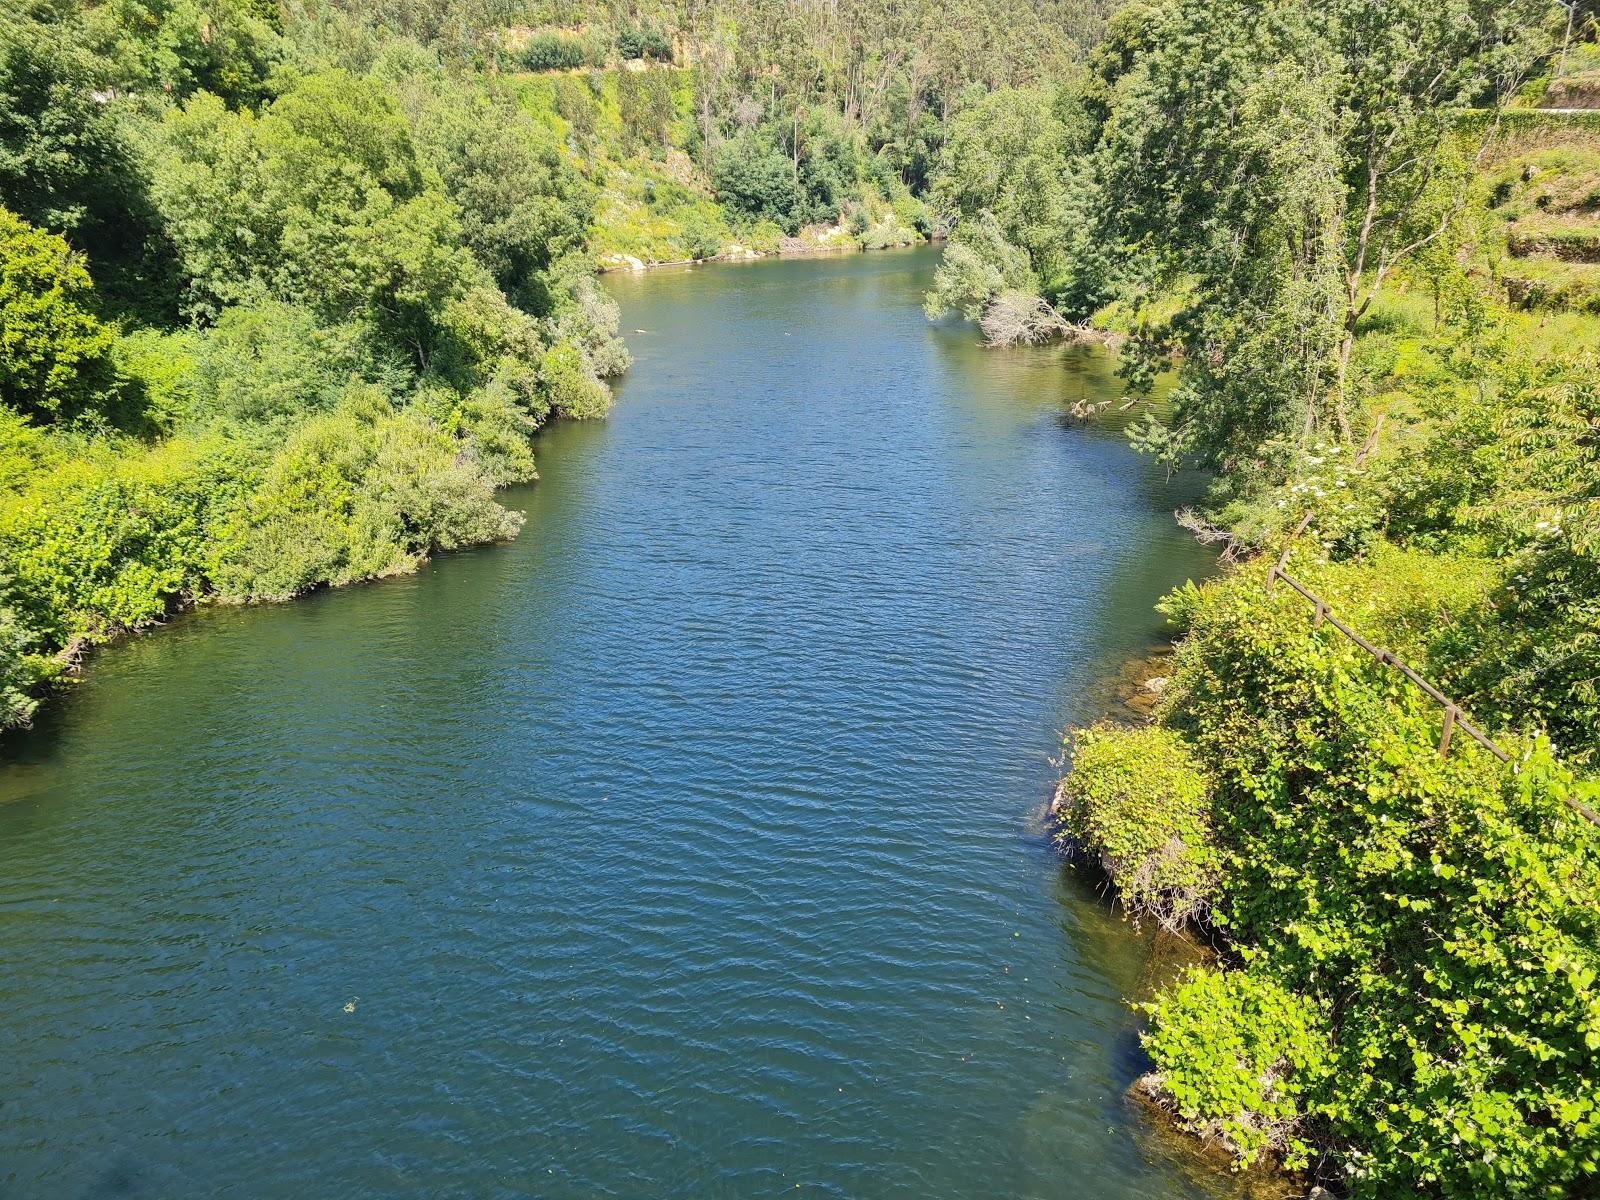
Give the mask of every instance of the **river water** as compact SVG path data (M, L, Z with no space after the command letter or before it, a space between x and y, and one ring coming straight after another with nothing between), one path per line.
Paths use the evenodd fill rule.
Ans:
M1122 1092L1139 1069L1135 1021L1122 1000L1149 981L1152 945L1061 866L1039 824L1060 728L1106 709L1105 676L1161 632L1153 601L1207 563L1168 515L1183 497L1106 426L1067 420L1070 401L1116 395L1107 356L1090 348L984 352L968 326L928 323L917 307L937 255L923 251L674 271L611 280L637 360L608 422L553 428L538 445L542 482L507 494L529 519L516 543L440 558L416 576L256 610L200 612L107 652L31 736L5 743L0 795L0 1197L1056 1197L1192 1197L1212 1191L1142 1131Z

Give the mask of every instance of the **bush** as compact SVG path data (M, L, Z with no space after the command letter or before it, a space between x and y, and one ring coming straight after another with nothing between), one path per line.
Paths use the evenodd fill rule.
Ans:
M445 430L462 443L462 452L471 454L492 484L499 487L536 478L531 438L550 413L549 399L539 382L536 366L508 358L484 387L463 398L446 389L424 393L418 402Z
M1150 1017L1150 1027L1141 1039L1155 1069L1140 1082L1150 1095L1172 1111L1183 1128L1224 1145L1238 1168L1249 1167L1267 1154L1293 1170L1306 1167L1315 1148L1304 1136L1307 1093L1318 1093L1332 1066L1328 1035L1315 1005L1252 972L1196 969L1141 1009Z
M28 724L38 704L29 694L37 681L36 672L29 659L32 640L15 613L7 606L0 604L0 730ZM9 589L7 580L0 576L0 596L4 596Z
M979 322L988 345L998 347L1039 344L1069 333L1072 328L1065 318L1040 296L1017 290L1005 290L994 296L985 307Z
M753 221L769 221L792 234L798 229L801 197L791 160L772 143L754 134L745 133L718 146L711 163L710 178L718 199L736 213Z
M198 419L219 421L234 431L248 433L260 428L265 436L274 436L284 424L333 407L352 377L366 367L358 328L324 329L306 308L290 304L268 300L257 305L227 309L199 344L192 382Z
M1096 858L1115 885L1123 903L1136 913L1147 913L1173 928L1202 913L1216 884L1217 856L1210 835L1206 775L1181 737L1162 727L1122 728L1103 725L1073 732L1069 739L1072 746L1071 769L1059 790L1057 808L1064 834L1076 850Z
M520 52L520 59L524 68L530 71L561 70L575 69L586 65L590 58L588 47L582 37L557 31L542 31L533 34L524 45Z
M569 418L590 419L606 415L610 401L608 392L595 376L580 350L569 342L562 342L545 351L540 368L540 377L554 411Z
M1179 595L1168 607L1189 629L1178 650L1162 718L1207 765L1214 783L1208 817L1222 865L1210 917L1248 964L1250 975L1303 999L1327 1032L1333 1070L1295 1075L1296 1138L1326 1154L1326 1165L1354 1197L1568 1195L1600 1165L1600 1127L1590 1073L1600 1037L1600 925L1592 900L1600 891L1600 832L1563 804L1570 796L1592 805L1600 785L1576 781L1542 743L1511 743L1516 764L1508 770L1458 733L1449 758L1437 754L1440 715L1430 700L1326 626L1313 630L1304 601L1282 588L1269 598L1256 569ZM1434 561L1439 579L1430 592L1424 573L1398 577L1386 595L1376 569L1295 567L1368 637L1421 662L1438 635L1438 599L1462 584ZM1166 1024L1153 1050L1158 1062L1218 1076L1214 1085L1192 1080L1188 1109L1226 1120L1226 1103L1200 1103L1195 1097L1234 1097L1246 1078L1207 1057L1220 1036L1248 1040L1259 1017L1229 1001L1204 1021L1170 991L1157 999ZM1364 608L1355 601L1363 581L1376 598Z
M0 401L37 422L48 423L106 409L112 377L109 355L115 337L91 312L92 284L84 263L60 236L34 228L6 209L0 207Z
M723 229L717 222L697 212L691 212L683 224L685 257L702 260L714 258L723 251Z
M616 76L618 110L622 128L622 147L625 154L645 153L658 156L669 144L672 124L678 114L669 73L656 71L621 71Z
M260 482L219 537L214 575L217 588L224 600L284 599L324 584L338 585L411 571L429 552L513 536L521 520L493 501L493 480L468 456L461 456L452 438L418 410L395 410L380 393L359 387L347 395L335 411L311 419L295 431L265 469Z
M179 441L145 453L117 456L102 452L89 459L68 462L33 478L32 486L0 504L0 555L11 563L13 609L38 639L40 652L60 649L78 638L99 641L160 619L181 599L204 588L210 531L239 491L238 462L219 441Z
M955 310L971 321L979 321L991 303L1004 292L1015 292L1030 296L1039 295L1038 282L1029 265L1026 253L1009 242L992 214L985 213L962 225L943 251L932 288L925 298L925 310L931 319Z
M858 135L830 110L818 108L808 114L802 138L798 171L800 195L797 217L801 223L831 223L838 219L843 204L861 197L862 162L864 154Z
M647 24L626 22L618 28L616 43L619 55L626 60L646 58L664 62L671 61L673 55L672 44L660 30Z

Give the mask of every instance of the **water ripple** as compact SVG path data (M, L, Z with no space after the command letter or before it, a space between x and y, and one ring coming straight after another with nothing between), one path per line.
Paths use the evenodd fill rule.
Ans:
M539 445L541 485L508 496L530 519L516 544L441 558L418 576L259 611L203 613L109 652L0 779L0 1197L372 1197L1183 1197L1201 1192L1133 1139L1121 1094L1131 1075L1128 993L1140 985L1149 946L1063 874L1032 820L1048 790L1056 730L1092 713L1085 689L1155 632L1151 602L1202 561L1162 516L1182 499L1160 491L1112 430L1063 426L1067 402L1116 390L1103 356L1058 348L990 355L962 327L928 326L917 305L934 260L922 253L661 275L616 282L630 325L651 329L610 422L554 429Z

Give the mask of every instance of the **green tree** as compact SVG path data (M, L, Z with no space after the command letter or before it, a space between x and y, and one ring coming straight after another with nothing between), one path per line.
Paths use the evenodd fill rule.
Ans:
M279 31L278 6L265 0L113 0L87 8L84 18L101 53L116 64L119 85L132 89L158 89L181 99L201 89L219 96L233 105L257 105L268 95L268 79L288 48Z
M1395 267L1440 236L1450 207L1435 198L1447 172L1453 114L1479 99L1504 98L1529 57L1526 47L1545 10L1536 0L1369 3L1364 0L1263 5L1235 0L1169 0L1147 11L1148 28L1136 51L1105 69L1114 93L1104 135L1102 184L1106 225L1132 252L1132 271L1170 287L1184 280L1192 300L1158 340L1143 347L1159 361L1181 348L1185 368L1170 428L1148 440L1164 450L1236 466L1273 436L1303 436L1326 424L1347 439L1353 422L1345 386L1355 326ZM1148 385L1152 357L1143 355L1135 378Z
M986 212L992 216L1004 241L1025 251L1038 291L1078 316L1085 316L1105 300L1105 254L1096 214L1097 195L1093 171L1087 153L1091 145L1091 126L1075 85L998 90L952 119L933 191L934 203L955 218L954 241L974 245L984 239L975 226Z
M34 228L8 210L0 208L0 401L37 422L54 422L105 409L112 382L109 355L115 337L91 310L92 282L82 260L59 235Z
M441 317L448 303L485 277L463 245L457 212L437 175L420 162L407 121L380 84L338 71L302 77L259 116L230 112L215 98L201 92L164 121L153 153L153 191L190 281L189 308L199 316L214 316L224 304L247 302L264 295L307 304L332 324L358 315L370 323L383 343L408 355L420 371L452 334Z
M594 209L594 189L577 171L556 137L516 107L498 99L465 92L441 75L401 92L411 116L420 155L441 176L447 193L458 209L463 241L506 294L537 315L547 315L556 303L550 273L557 260L579 248Z
M110 81L88 44L76 6L68 0L23 0L0 7L0 203L34 224L65 234L78 229L89 220L110 218L124 200L132 172L108 104Z
M720 145L713 158L710 171L711 181L719 199L736 213L753 221L768 220L793 233L798 226L799 192L792 163L772 142L756 134L745 133Z

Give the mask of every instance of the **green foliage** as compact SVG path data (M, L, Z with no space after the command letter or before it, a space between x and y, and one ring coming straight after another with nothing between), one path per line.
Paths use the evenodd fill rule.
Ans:
M66 420L104 408L111 380L110 355L114 334L91 312L92 282L82 261L60 236L33 228L5 208L0 208L0 402L40 423Z
M1039 228L1046 252L1072 238L1045 214L1073 178L1064 170L1029 179L1012 169L1037 154L1088 172L1091 225L1110 250L1074 249L1068 266L1116 286L1115 320L1133 336L1123 370L1137 391L1176 365L1177 385L1133 437L1171 462L1198 460L1220 468L1210 514L1238 549L1277 550L1308 515L1289 566L1358 631L1417 666L1513 754L1506 767L1457 729L1448 758L1438 755L1442 711L1399 673L1350 643L1285 585L1267 595L1260 561L1168 599L1185 632L1149 748L1120 733L1087 743L1063 789L1066 817L1090 852L1135 865L1171 836L1164 746L1205 765L1193 818L1209 835L1208 929L1224 949L1223 965L1164 990L1149 1009L1156 1092L1191 1129L1224 1138L1240 1164L1272 1154L1354 1198L1584 1195L1595 1189L1600 1146L1591 1064L1600 1048L1600 832L1566 803L1594 804L1600 784L1580 777L1599 752L1600 502L1593 330L1568 320L1547 330L1499 311L1482 282L1503 280L1516 303L1588 303L1576 283L1592 255L1593 161L1581 120L1557 128L1549 116L1509 114L1483 155L1475 141L1498 117L1463 115L1503 104L1547 46L1544 5L1515 3L1274 4L1156 0L1123 11L1079 92L1091 143L1054 143L1042 106L977 108L956 120L941 185L969 220L990 213L987 254L952 243L942 305L992 312L1007 245L1049 286L1028 231ZM1474 161L1491 163L1480 198Z
M558 31L540 31L531 35L521 49L519 57L522 66L529 71L568 70L586 66L590 60L590 50L582 37Z
M551 415L600 416L610 402L604 380L628 365L615 307L593 288L586 252L595 191L564 144L558 117L524 111L481 75L445 71L445 50L396 37L344 11L288 12L254 0L115 0L88 10L39 4L0 18L0 180L6 198L64 229L79 247L0 209L0 562L0 726L27 720L39 689L64 678L83 645L146 626L194 599L262 600L410 569L430 552L511 536L519 521L494 501L495 487L535 477L531 437ZM117 247L96 212L121 204ZM192 328L170 325L180 306Z
M793 217L799 223L832 223L838 219L843 205L861 197L864 148L855 132L836 114L821 107L810 110L803 127L798 169L799 192Z
M1232 1154L1236 1166L1247 1167L1269 1154L1294 1170L1307 1166L1316 1149L1304 1136L1306 1100L1325 1085L1333 1065L1328 1034L1318 1009L1303 998L1250 971L1194 970L1178 983L1165 989L1156 1001L1141 1006L1152 1022L1142 1041L1156 1068L1145 1084L1159 1101L1170 1107L1184 1128L1219 1142Z
M659 155L669 146L672 125L678 114L668 72L651 70L645 71L625 71L618 72L616 79L618 104L623 138L622 149L625 154L644 153Z
M155 150L152 191L190 282L190 307L202 315L265 295L308 305L329 320L347 320L352 312L364 314L390 345L424 363L447 334L438 317L447 302L465 292L478 269L462 246L456 213L436 178L425 171L399 109L377 83L332 72L303 77L259 117L231 112L203 92L164 121Z
M147 452L118 455L102 451L31 477L26 488L0 503L0 553L11 566L10 606L42 650L65 647L77 639L99 640L158 621L174 604L204 587L209 530L218 513L226 509L238 491L237 469L224 447L214 441L173 443Z
M279 301L264 301L256 305L228 308L199 342L188 383L194 399L191 419L198 423L214 422L237 431L260 431L262 437L280 437L284 425L333 406L351 379L374 372L364 353L359 329L323 326L308 309Z
M1282 588L1268 598L1253 571L1175 596L1169 610L1186 625L1162 719L1188 739L1215 778L1210 818L1224 867L1212 920L1241 951L1250 974L1304 998L1330 1035L1331 1068L1319 1082L1295 1085L1306 1131L1356 1197L1422 1192L1445 1196L1558 1194L1594 1172L1600 1145L1588 1067L1600 1037L1600 930L1591 900L1600 886L1600 832L1566 807L1563 798L1593 799L1597 785L1580 783L1535 741L1509 771L1459 735L1448 760L1437 755L1439 711L1396 673L1382 668L1327 626L1312 630L1305 603ZM1438 638L1436 615L1482 584L1451 578L1435 557L1416 555L1422 569L1406 578L1367 568L1294 568L1363 632L1423 664ZM1163 1032L1157 1064L1164 1070L1204 1060L1218 1032L1185 1016ZM1380 596L1363 609L1355 596Z
M585 419L603 416L609 407L609 397L578 349L570 343L560 343L547 350L540 364L540 378L554 411L570 418Z
M95 92L107 86L106 73L90 45L75 5L66 0L19 0L0 8L0 203L29 222L57 232L73 231L87 222L111 218L125 194L129 166L112 114L95 99Z
M113 361L118 378L142 417L144 429L151 432L169 432L192 415L194 407L195 352L201 337L190 329L169 331L150 328L135 328L120 337L113 348Z
M418 412L393 409L379 392L357 387L333 413L306 420L264 468L261 479L220 536L212 580L224 599L284 599L324 583L336 585L411 571L430 551L511 537L521 521L492 500L493 480L442 431Z
M1360 418L1350 392L1350 356L1359 322L1400 270L1450 271L1470 169L1457 118L1470 104L1502 104L1542 47L1544 5L1534 2L1395 3L1259 4L1167 0L1144 7L1096 63L1085 106L1102 122L1095 169L1100 233L1116 248L1109 274L1151 292L1150 283L1183 284L1189 304L1132 341L1124 372L1136 391L1148 391L1163 366L1180 368L1164 417L1151 413L1137 443L1175 462L1191 459L1246 474L1263 443L1322 435L1350 441Z
M719 146L711 162L710 179L718 199L735 213L752 221L772 221L792 234L798 227L801 195L793 164L776 145L756 135L742 134Z
M1114 883L1122 902L1135 912L1152 914L1164 925L1176 927L1202 913L1215 884L1216 858L1208 827L1207 781L1203 768L1178 735L1162 727L1125 728L1100 726L1075 731L1070 737L1072 768L1058 796L1058 818L1070 843L1094 855Z
M85 17L101 53L116 64L122 85L131 89L156 89L181 98L202 90L218 96L237 106L259 104L268 94L268 80L288 49L278 28L278 8L255 0L113 0L88 8Z
M647 23L625 22L619 26L616 37L617 51L624 60L647 58L663 62L671 61L673 54L671 43L660 29Z
M38 680L38 674L30 660L31 638L14 612L4 604L0 604L0 729L28 724L38 704L30 694ZM10 592L9 580L0 575L0 597Z
M463 242L504 293L536 315L546 315L558 301L547 275L561 258L579 249L594 211L594 192L563 151L559 138L511 103L464 90L442 75L418 78L402 97L411 118L420 156L439 173L450 200L457 206Z
M956 218L952 245L983 254L996 238L1025 252L1035 290L1076 316L1085 316L1105 300L1104 265L1099 248L1102 238L1096 222L1096 183L1086 155L1091 145L1091 128L1077 89L1062 84L1054 89L1035 87L997 91L952 120L948 141L933 188L936 203Z
M934 285L925 298L925 309L930 318L936 318L957 310L967 319L977 321L1001 294L1008 291L1037 294L1040 286L1023 249L1010 244L994 215L986 211L964 226L958 235L947 245L935 274Z

